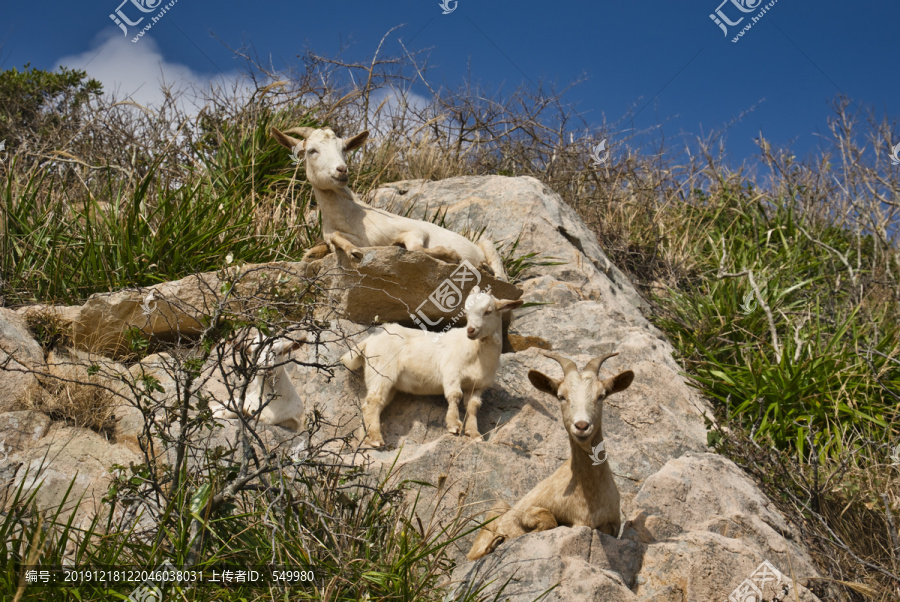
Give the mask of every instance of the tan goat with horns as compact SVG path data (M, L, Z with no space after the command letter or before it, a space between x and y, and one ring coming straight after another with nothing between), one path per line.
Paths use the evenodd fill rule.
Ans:
M605 380L599 378L599 370L604 361L618 354L614 353L591 359L583 371L579 371L574 361L550 352L542 352L545 356L557 361L564 370L563 380L556 380L532 369L528 374L529 380L539 390L557 396L560 402L564 424L569 435L572 456L550 476L542 481L511 508L502 501L488 513L489 523L479 532L467 557L472 561L491 552L502 542L529 532L551 529L559 525L592 527L616 537L620 528L620 497L605 455L599 463L594 460L599 450L603 450L602 419L603 401L607 396L628 389L635 375L629 370Z

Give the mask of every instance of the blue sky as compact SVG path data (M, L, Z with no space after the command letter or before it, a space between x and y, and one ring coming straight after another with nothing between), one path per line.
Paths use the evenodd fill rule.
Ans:
M369 58L380 39L390 27L405 23L387 42L387 52L400 52L398 37L412 49L430 48L431 78L438 84L457 86L468 73L488 89L550 79L563 86L583 75L590 79L568 93L567 100L586 113L589 123L615 122L632 107L642 110L628 127L643 129L660 124L669 140L682 134L699 135L722 127L754 108L727 131L727 147L732 161L741 162L755 153L754 139L760 131L775 144L791 144L799 156L807 154L826 130L831 101L840 93L895 120L900 106L899 50L900 3L883 0L861 2L779 0L736 44L729 41L758 11L745 15L729 0L720 10L732 21L745 17L726 37L710 17L722 0L684 2L618 1L580 3L567 0L514 2L459 0L453 12L443 16L439 0L391 2L255 2L180 0L136 44L129 41L141 26L129 28L128 39L109 17L122 0L96 0L90 3L57 2L7 3L0 17L0 69L30 65L50 69L60 64L85 69L108 87L152 103L161 73L171 80L205 81L217 75L231 75L241 66L228 48L251 44L256 54L280 68L295 62L305 46L327 56L345 45L347 58ZM128 1L121 10L133 20L142 14ZM732 0L753 7L760 0Z

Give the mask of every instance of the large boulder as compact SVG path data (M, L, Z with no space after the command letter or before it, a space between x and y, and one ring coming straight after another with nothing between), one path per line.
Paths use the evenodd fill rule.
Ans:
M222 311L250 313L276 301L282 306L307 299L310 292L324 292L327 300L316 307L316 317L324 320L345 319L364 324L387 322L444 324L461 313L462 301L474 285L490 289L497 298L517 299L523 294L521 290L467 264L452 265L420 252L408 251L399 247L370 247L361 260L352 260L342 253L311 261L251 264L195 275L149 287L94 294L81 307L53 308L61 323L71 329L70 336L75 347L114 357L132 353L132 338L136 332L153 342L189 344L208 326L208 318ZM34 315L47 309L42 306L19 310L22 315ZM226 296L232 282L237 292Z
M459 265L448 264L421 252L412 252L399 247L372 247L365 250L362 260L354 261L340 252L310 263L309 273L324 277L324 288L328 290L338 317L361 324L386 323L399 323L411 326L428 323L437 329L449 323L449 319L462 314L463 302L469 291L476 285L489 290L499 299L519 299L523 293L520 289L481 271L466 262Z
M19 409L25 391L36 383L36 377L28 371L39 369L43 363L43 353L40 346L31 335L23 317L6 308L0 308L0 411Z
M62 521L75 511L75 525L83 525L93 517L106 511L102 498L106 493L112 478L110 470L115 464L125 465L142 463L142 456L120 445L110 443L106 438L91 430L58 423L51 424L43 415L24 412L14 412L0 415L0 431L5 436L11 436L14 443L5 461L15 469L11 479L4 484L8 495L11 489L22 487L25 497L35 493L34 501L38 509L54 513L58 510Z
M610 375L629 368L636 373L633 386L605 402L604 431L610 462L622 499L622 517L631 519L619 540L583 529L563 528L510 541L474 564L463 558L475 534L461 538L449 548L460 564L453 576L458 588L477 588L499 574L501 583L514 574L514 588L504 591L503 599L531 600L556 583L560 586L549 599L687 599L692 600L723 599L765 559L786 573L788 555L799 576L816 577L815 567L789 526L755 486L732 463L707 452L704 416L711 413L708 404L685 382L666 337L643 317L644 302L622 273L612 265L589 230L557 195L532 178L465 177L436 182L396 182L372 193L372 204L417 216L440 210L451 228L486 226L486 235L496 241L518 241L517 254L535 253L563 264L532 267L519 275L525 301L534 305L516 311L510 334L541 341L584 366L590 357L615 351L620 354L604 363L603 374ZM563 463L571 452L556 400L534 389L526 377L531 368L559 377L560 366L532 349L502 355L496 386L486 393L478 418L484 441L449 435L444 427L445 399L399 394L381 416L387 449L369 452L369 458L396 472L396 478L428 482L436 486L419 491L418 514L424 524L440 527L452 524L473 527L498 498L512 504ZM339 369L332 375L299 365L291 379L309 409L316 408L334 428L321 436L360 434L359 408L366 393L360 377ZM300 362L337 365L347 341L297 351ZM678 475L690 482L689 504L666 503L655 492ZM665 562L695 549L697 562ZM703 569L706 558L716 560L715 571ZM737 493L714 500L714 493L727 490ZM672 532L653 530L665 524ZM350 337L359 341L370 333Z
M620 354L603 364L605 376L629 369L636 373L632 387L606 400L603 425L609 461L622 497L623 530L618 539L584 527L563 527L510 540L474 564L464 559L475 533L463 537L447 548L458 564L449 583L453 591L506 587L502 599L532 600L551 588L547 600L723 600L737 592L749 592L768 575L793 575L789 585L803 601L816 599L796 582L817 575L814 563L783 516L733 463L707 451L704 420L711 407L684 381L669 342L641 313L645 306L636 290L605 256L597 240L560 197L532 178L497 177L454 178L440 182L400 182L376 190L371 203L420 216L440 210L451 229L482 228L495 242L517 243L516 253L559 263L531 267L517 276L529 306L516 312L511 335L568 356L582 366L593 356L615 351ZM435 486L421 490L416 512L427 529L464 530L475 527L498 498L513 504L566 460L571 450L556 399L535 390L526 377L531 368L559 378L561 368L532 348L502 355L496 386L486 392L479 418L483 441L447 434L445 399L399 394L381 417L387 448L366 453L369 471L394 471L393 480L427 481ZM254 297L261 304L289 293L296 283L313 280L334 293L324 307L335 332L295 351L288 374L310 414L314 411L327 423L315 437L360 437L359 408L366 392L361 378L341 367L340 358L350 345L377 331L378 321L415 321L410 316L459 269L399 248L376 248L357 263L340 254L307 263L242 267L249 286L275 285L276 293ZM114 445L88 430L36 422L20 427L12 454L17 483L39 457L52 458L45 504L55 502L65 474L72 475L80 460L78 490L96 496L106 481L104 467L138 458L145 417L137 409L129 414L118 414ZM110 353L120 353L123 335L131 325L164 336L188 334L219 300L221 277L205 275L157 286L148 302L149 289L95 296L80 311L96 331L85 330L81 340L103 341ZM128 368L129 378L154 377L161 387L160 402L172 400L178 363L161 353ZM238 450L236 422L229 421L194 441L199 448L192 466L205 461L202 449ZM274 427L264 429L264 444L287 452L307 443L302 436ZM481 283L502 297L516 298L517 293L481 273ZM220 399L228 392L211 377L205 386L208 396ZM6 423L24 424L25 416L9 416ZM763 583L770 598L775 579ZM429 314L431 322L453 314Z

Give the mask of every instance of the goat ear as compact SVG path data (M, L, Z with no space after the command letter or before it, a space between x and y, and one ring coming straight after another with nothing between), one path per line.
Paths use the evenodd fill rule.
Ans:
M521 307L524 302L523 298L518 300L496 300L496 307L498 311L509 310L515 309Z
M280 145L292 151L297 145L301 145L303 149L304 141L294 138L293 137L283 133L273 126L270 130L270 134Z
M634 377L633 371L629 370L623 372L612 378L608 379L603 382L607 395L623 391L629 387L632 384Z
M557 394L560 383L559 381L547 376L540 372L532 369L528 374L528 377L533 386L539 390L550 394L556 396Z
M359 147L365 142L369 135L369 132L366 130L348 139L346 137L344 140L344 150L348 152L354 150Z

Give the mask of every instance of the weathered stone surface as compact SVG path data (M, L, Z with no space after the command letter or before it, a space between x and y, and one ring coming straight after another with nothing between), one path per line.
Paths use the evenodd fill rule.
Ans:
M519 238L517 252L556 257L563 265L533 267L520 275L525 300L537 304L517 311L511 332L522 345L502 357L496 386L487 392L478 418L483 441L446 434L444 398L398 395L381 417L387 448L366 453L376 469L385 470L395 462L396 479L428 481L437 487L422 489L417 511L424 525L473 527L497 498L514 503L567 459L570 449L556 399L535 390L526 377L530 368L561 377L560 367L534 347L549 346L583 366L590 357L614 351L620 352L603 366L605 376L629 369L636 373L633 386L605 402L603 428L611 467L622 496L623 530L620 540L583 527L563 527L510 540L474 564L463 560L475 533L451 545L451 555L460 562L452 577L454 590L477 588L496 578L489 592L512 578L500 599L531 600L557 585L545 600L724 600L765 561L798 579L817 575L815 566L780 513L734 464L707 451L704 418L710 407L684 381L666 338L643 317L641 297L605 256L593 236L559 197L531 178L455 178L441 182L400 182L375 192L372 203L419 215L447 210L446 221L455 230L485 226L488 238L509 243ZM336 254L309 263L247 268L256 276L271 269L311 276L333 292L332 304L324 307L336 334L293 353L298 365L287 371L308 412L318 411L329 424L317 434L318 439L360 433L359 407L365 392L360 378L341 367L339 359L351 344L378 331L367 324L390 320L409 321L409 314L457 268L400 248L375 248L357 263ZM116 446L93 433L35 422L40 440L18 439L10 458L25 467L49 449L50 457L83 458L91 478L77 482L81 492L104 482L98 466L136 457L144 417L136 410L117 414ZM148 289L95 298L87 314L100 334L85 332L84 339L108 336L115 351L127 324L163 331L143 313ZM190 320L165 313L175 306L196 320L218 293L218 282L195 278L192 294L189 279L155 287L159 320L177 324L183 335L191 329ZM195 467L204 463L203 448L239 454L237 421L228 421L196 438L189 462ZM152 374L164 388L158 401L171 401L175 385L172 357L161 353L129 368L129 378ZM289 452L305 442L302 434L266 426L260 430L267 446ZM203 392L220 400L228 393L220 381L209 377ZM64 462L53 467L55 483L75 467ZM59 442L62 434L77 442L71 450ZM119 303L106 323L104 304ZM797 585L799 600L816 599ZM94 446L94 459L84 459L88 446ZM332 366L330 373L314 366ZM290 286L290 275L279 284Z
M110 443L107 439L90 430L76 427L68 427L61 423L54 423L40 440L10 454L9 462L19 463L12 486L17 488L24 480L24 491L26 496L39 487L35 499L38 508L52 510L61 507L61 517L66 518L77 508L78 523L106 510L100 500L106 492L111 481L110 468L115 464L127 466L131 462L138 463L142 460L141 456L122 446ZM66 499L65 494L74 479L74 486Z
M456 231L485 229L485 235L496 243L511 244L519 238L517 253L535 252L542 256L555 258L561 265L536 267L528 275L544 274L567 284L580 293L582 299L602 299L609 308L637 318L644 303L623 273L611 263L602 250L595 236L571 208L555 193L535 178L526 176L520 177L489 176L485 177L457 177L435 182L419 180L402 181L385 185L373 192L370 204L417 218L434 215L435 211L447 212L444 221L447 227Z
M16 408L21 402L25 391L36 382L36 377L22 370L31 370L39 368L43 362L43 355L40 345L33 339L23 318L9 309L0 308L0 411Z
M499 600L534 600L567 602L575 600L632 601L638 599L621 576L635 574L639 568L635 554L629 554L627 545L621 541L586 527L559 527L552 530L537 534L528 534L501 545L496 551L474 563L469 563L458 568L453 572L449 597L491 582L483 593L493 596L499 593Z
M309 288L327 291L330 301L319 308L316 314L323 319L344 318L358 323L397 322L414 325L412 314L420 312L432 323L459 314L462 300L475 284L490 288L497 298L516 299L523 293L518 288L484 273L437 260L423 253L408 251L399 247L373 247L365 249L365 256L357 262L340 253L309 262L278 262L246 265L220 273L203 273L145 288L94 294L81 307L61 307L35 306L18 310L21 315L35 315L52 310L59 317L60 325L69 325L74 346L99 354L116 357L130 352L130 334L133 328L152 341L188 344L203 331L206 316L214 316L221 305L230 311L251 311L277 299L283 300L290 295L301 296ZM461 286L462 293L449 297L444 308L427 299L446 281L460 283L459 272L468 274ZM238 293L226 300L223 292L226 279L235 278ZM19 316L7 311L14 320L21 321Z
M590 233L560 200L531 178L496 178L458 178L436 183L404 182L375 191L373 204L384 206L415 200L411 213L447 210L447 222L457 229L471 223L487 226L487 235L499 240L520 237L517 253L535 252L564 259L566 265L535 267L522 274L523 299L541 304L517 311L510 333L543 340L582 366L590 357L617 350L620 354L603 365L607 375L631 368L636 374L632 387L606 401L603 426L611 465L620 491L624 518L655 512L649 524L679 524L668 538L652 539L632 525L622 541L604 537L603 545L556 546L556 530L511 541L480 562L495 563L503 582L517 566L515 585L520 594L503 593L513 600L530 600L558 582L561 599L583 599L576 588L603 599L687 599L692 600L723 599L766 558L784 569L785 554L815 575L813 564L782 519L768 519L763 496L732 464L707 453L703 415L710 408L684 381L666 338L642 316L639 296L618 270L611 266ZM502 356L497 385L486 394L478 419L484 442L448 435L443 425L447 402L441 397L398 395L381 417L387 449L368 453L385 467L397 459L398 477L426 481L441 487L420 492L419 513L423 521L447 524L458 517L476 519L499 498L512 504L566 460L570 450L556 400L533 389L526 377L529 368L560 377L559 366L532 349ZM318 406L329 421L344 425L335 435L360 429L358 409L365 394L359 378L339 370L332 379L300 366L291 378L308 407ZM719 491L733 486L751 505L741 506L738 499L696 501L693 514L671 504L652 509L654 480L673 473L682 457L686 463L681 471ZM699 562L648 570L679 549L740 549L740 554L716 556L715 575ZM475 587L484 584L483 573L463 563L453 577ZM336 364L347 343L318 347L316 359ZM462 562L474 533L454 544L452 554ZM552 541L545 555L534 552L541 537ZM730 520L743 526L716 530Z
M489 288L494 296L500 299L518 299L522 293L517 287L467 266L448 264L423 253L408 251L399 247L372 247L364 250L364 257L357 262L340 252L310 263L310 273L324 275L324 284L336 305L336 313L343 318L361 324L385 323L394 322L416 327L412 315L420 310L431 323L461 314L462 303L472 287L478 284L482 289ZM447 281L459 285L450 297L445 298L446 305L442 307L429 300L429 296Z
M50 418L44 413L32 411L14 411L0 414L0 464L4 463L13 454L20 453L38 442L47 432L51 424Z

